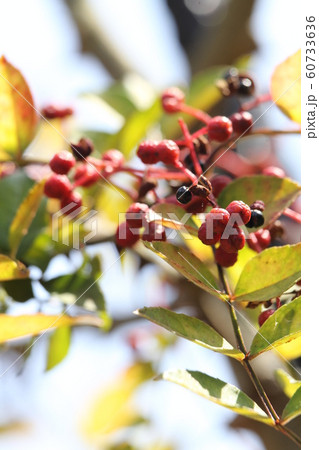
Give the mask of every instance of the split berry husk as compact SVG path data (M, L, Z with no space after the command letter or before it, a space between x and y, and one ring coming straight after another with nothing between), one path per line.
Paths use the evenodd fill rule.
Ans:
M258 320L259 326L261 327L270 316L274 314L275 310L273 309L269 309L264 311L259 315Z
M147 205L143 203L133 203L128 209L126 213L126 221L128 224L130 228L141 228L145 223L146 219L146 215L149 209L148 205Z
M236 262L238 257L238 253L229 253L225 252L221 246L215 250L215 257L216 261L220 266L225 267L229 267L233 266Z
M149 242L156 241L166 241L166 233L164 228L162 225L155 222L150 222L147 227L146 227L142 236L142 239Z
M230 116L230 121L231 120L233 128L233 132L240 135L249 133L251 131L253 123L253 118L252 114L247 111L242 111L244 112L238 112Z
M185 204L189 203L192 199L192 194L188 187L184 186L182 186L177 190L176 194L176 198L180 204Z
M224 116L215 116L208 122L207 127L208 133L208 137L212 140L219 142L223 142L230 138L233 132L233 130L232 123L230 119Z
M54 155L49 164L52 171L58 174L67 174L70 170L75 164L75 159L71 153L67 151L62 151Z
M138 241L140 237L138 233L133 233L130 228L127 222L125 221L118 226L115 239L118 246L123 247L131 247Z
M249 221L246 225L247 228L254 228L261 227L264 223L264 217L262 212L258 210L252 210L251 213L251 217Z
M72 213L82 207L82 198L80 194L78 192L72 191L66 196L61 199L61 209L66 208L68 209L63 213L66 215L72 214Z
M69 180L66 175L62 175L53 173L46 181L44 187L44 193L47 197L52 198L56 198L60 199L67 196L70 192L72 188L71 184Z
M198 237L204 245L215 245L220 240L221 236L221 234L212 232L207 225L205 221L201 226L198 231Z
M87 158L92 152L94 148L93 142L90 139L86 138L81 138L78 142L77 144L71 144L71 148L74 156L76 160L80 161Z
M184 102L185 97L184 93L178 88L176 87L172 87L167 89L163 92L161 100L164 111L168 113L175 113L180 111L180 107Z
M247 224L249 221L251 217L251 210L249 206L242 201L233 201L227 206L226 210L231 214L239 214L240 217L243 223L243 224Z

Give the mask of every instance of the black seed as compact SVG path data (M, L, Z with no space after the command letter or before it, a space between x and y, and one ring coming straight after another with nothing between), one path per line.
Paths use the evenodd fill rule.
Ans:
M176 195L176 197L179 203L184 204L185 204L189 203L192 199L192 194L186 186L182 186L177 190Z
M254 93L255 88L254 85L253 80L248 77L240 77L239 80L239 86L237 92L239 95L246 96L252 96Z
M251 217L249 221L246 225L247 228L256 228L262 226L264 223L264 217L261 211L257 210L252 210L251 215Z

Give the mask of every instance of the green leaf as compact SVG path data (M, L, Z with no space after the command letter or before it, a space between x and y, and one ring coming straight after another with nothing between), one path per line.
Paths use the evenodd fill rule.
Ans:
M280 178L272 176L260 175L254 175L252 176L247 176L236 179L225 187L218 198L219 206L226 208L231 201L236 200L241 200L250 205L257 200L262 200L265 204L264 216L265 222L264 227L280 215L300 194L300 186L295 182L287 178ZM255 231L257 228L248 230L251 232Z
M29 278L29 271L21 262L13 260L9 257L5 255L0 255L0 281L4 281L20 279Z
M11 224L9 232L9 242L11 249L11 257L15 257L16 254L22 239L27 233L30 226L37 212L42 200L44 184L46 180L42 180L42 181L36 184L32 187L23 201L20 206Z
M264 423L269 425L273 425L273 422L259 406L243 392L236 387L221 380L197 371L183 370L171 370L163 373L158 379L162 379L176 383L211 401L227 408L239 414Z
M77 271L72 274L63 275L46 281L42 281L43 286L51 293L56 293L60 294L71 293L76 299L77 305L83 305L88 300L93 301L98 310L105 310L105 301L104 296L97 282L101 274L101 263L99 257L95 256L91 259L86 256L82 265Z
M28 300L33 297L32 280L27 278L27 279L14 280L2 282L2 286L10 297L14 300L20 302L24 302Z
M5 253L10 253L9 236L9 230L18 210L26 195L35 184L22 170L17 170L11 175L0 179L0 191L6 194L0 196L0 209L1 213L0 218L0 249ZM23 238L17 255L18 259L22 259L25 261L24 255L31 246L33 242L46 225L48 221L48 215L46 211L46 199L42 197L40 206L30 226L27 234Z
M277 369L275 372L275 377L277 381L283 390L286 395L290 398L293 396L296 391L301 385L301 381L294 378L292 376L282 369Z
M301 413L301 387L299 387L289 401L283 411L281 421L283 425L287 424L289 422L300 415Z
M20 156L24 150L31 141L35 133L37 118L31 93L29 88L22 74L2 56L0 59L0 154L5 153L14 156Z
M271 79L271 84L270 88L271 94L273 100L286 116L300 124L301 122L301 50L299 50L276 67Z
M0 314L0 344L16 338L20 338L28 336L34 336L47 331L53 328L64 326L87 325L100 327L103 326L103 320L92 315L84 315L76 317L72 317L65 315L45 315L41 313L30 315L11 316L4 314Z
M62 361L66 356L69 350L70 345L71 341L71 326L63 326L56 329L51 335L49 341L49 346L47 358L47 363L46 370L50 370Z
M250 352L250 360L261 353L276 347L282 344L287 343L294 339L298 338L301 334L301 297L299 297L288 304L282 306L271 316L266 320L255 336L251 345Z
M225 300L226 296L219 291L217 281L204 263L199 260L198 258L188 251L184 249L165 242L154 242L150 243L144 242L144 245L158 255L181 274L187 278L190 281L204 290L215 296Z
M183 314L179 314L160 307L150 307L148 308L143 308L136 311L136 314L149 320L163 327L173 333L211 350L221 353L239 360L244 359L245 355L240 351L236 349L231 345L216 331L212 327L200 320Z
M234 298L237 301L264 301L279 296L294 284L301 277L301 245L300 244L289 245L278 247L272 247L263 251L248 261L243 270L238 281L235 289Z

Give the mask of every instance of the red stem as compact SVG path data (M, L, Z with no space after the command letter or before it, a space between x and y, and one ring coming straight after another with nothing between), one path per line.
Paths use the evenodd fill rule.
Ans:
M178 121L178 122L185 137L185 140L190 151L190 155L195 169L195 171L198 177L202 174L202 169L199 163L197 156L192 139L192 137L190 133L186 124L182 118L181 117Z
M207 124L210 120L211 118L212 117L203 111L190 106L184 103L180 105L180 111L190 115L203 122Z
M290 218L291 219L300 224L301 222L301 214L289 208L287 208L287 209L283 211L283 215Z
M245 103L241 106L240 111L248 111L260 105L261 104L272 100L271 95L269 94L263 94L251 101Z

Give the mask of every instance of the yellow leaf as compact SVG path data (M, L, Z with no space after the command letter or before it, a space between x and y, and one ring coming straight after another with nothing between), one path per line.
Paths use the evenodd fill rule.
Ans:
M149 363L137 363L127 369L117 377L116 381L110 385L104 393L100 393L94 405L90 410L83 427L87 435L93 437L99 435L105 435L120 428L129 426L136 421L138 416L132 408L130 400L136 388L142 383L154 375L152 368Z
M65 315L45 315L40 313L38 314L30 315L10 316L6 314L0 314L0 344L1 344L11 339L37 335L50 329L64 326L83 325L90 325L99 327L103 325L103 320L97 317L92 315L73 317Z
M29 88L22 74L2 56L0 59L0 153L4 152L10 154L11 156L16 155L20 156L32 139L34 135L37 121L37 116L34 107L32 96Z
M301 337L298 337L298 338L287 343L281 345L276 348L276 352L280 352L279 353L284 359L288 360L292 360L300 357L301 355Z
M270 88L272 99L282 111L286 115L295 122L301 123L301 50L299 50L276 67L271 80L271 84Z
M6 281L18 279L28 278L29 272L27 268L20 262L16 261L5 255L0 255L0 281Z
M16 254L22 239L27 233L30 226L36 214L41 202L45 180L43 180L32 187L23 201L19 207L17 212L10 226L9 235L9 242L11 249L11 257L15 257Z

